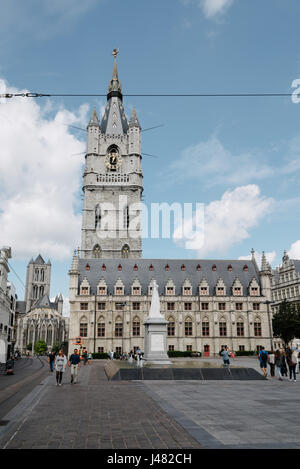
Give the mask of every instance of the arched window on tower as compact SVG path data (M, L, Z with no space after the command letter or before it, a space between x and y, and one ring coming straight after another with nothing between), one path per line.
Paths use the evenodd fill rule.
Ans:
M94 247L93 252L93 257L96 258L100 258L101 256L101 248L98 244Z
M95 208L95 230L96 230L101 228L101 209L100 204L97 204Z
M127 244L123 246L122 251L122 258L128 258L129 256L130 249L128 245Z
M129 214L129 208L127 205L124 209L123 218L123 229L124 229L128 230L129 228L129 221L130 223Z

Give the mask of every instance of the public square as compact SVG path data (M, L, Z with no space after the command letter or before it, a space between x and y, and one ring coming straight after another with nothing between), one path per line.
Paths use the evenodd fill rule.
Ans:
M1 448L14 449L192 449L293 449L300 448L299 418L300 414L299 380L295 383L286 379L282 382L272 378L260 381L125 381L116 382L108 381L104 371L107 360L94 360L88 365L81 365L77 385L70 385L69 369L65 374L62 387L56 386L54 374L49 371L47 361L40 382L4 416L1 410L9 398L9 389L16 384L6 385L6 400L0 402L1 427L0 434ZM259 370L257 358L235 358L233 366L251 367ZM212 365L220 366L220 358L211 359ZM14 378L1 376L0 379Z

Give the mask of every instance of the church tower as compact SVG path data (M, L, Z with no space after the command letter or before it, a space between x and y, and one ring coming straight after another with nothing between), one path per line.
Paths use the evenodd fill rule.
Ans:
M100 123L95 109L93 110L90 121L87 127L87 148L83 184L84 201L82 223L82 235L81 258L141 258L142 252L141 229L141 197L143 189L143 178L141 166L141 129L135 108L128 123L124 110L121 83L119 79L116 59L118 51L115 49L113 53L114 57L113 73L108 87L107 102L104 114Z
M31 260L27 266L26 285L25 297L26 307L26 312L28 312L36 301L41 298L45 295L50 295L50 286L51 268L51 264L49 260L47 265L40 254L35 261Z

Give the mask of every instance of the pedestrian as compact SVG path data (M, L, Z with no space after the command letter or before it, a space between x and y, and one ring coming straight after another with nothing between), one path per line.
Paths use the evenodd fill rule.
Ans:
M268 355L268 361L270 368L270 373L272 378L275 378L275 355L273 350L272 349Z
M286 356L286 352L283 350L281 353L281 372L282 376L286 376L287 378L287 367Z
M53 372L54 368L55 355L54 352L51 352L49 355L49 363L50 371Z
M61 386L63 373L64 373L66 368L67 362L67 360L63 352L63 350L59 350L58 354L55 359L56 380L56 385L59 386L57 385Z
M289 369L289 381L292 381L292 374L293 376L293 381L296 382L296 367L298 359L297 356L298 354L294 348L290 349L288 347L287 352L287 361Z
M114 360L114 351L111 351L110 357L111 355L111 360Z
M68 363L68 366L71 367L71 385L74 381L74 385L77 381L77 378L78 372L80 369L80 356L78 353L78 349L74 349L74 353L70 356Z
M229 353L230 353L227 346L223 347L222 348L221 353L220 353L223 358L223 361L224 367L229 367L230 363L229 357Z
M88 355L88 363L89 365L92 359L92 354L91 351Z
M85 349L82 356L84 361L84 364L85 366L88 360L88 354L86 349Z
M275 366L277 371L278 379L282 381L283 381L282 375L281 373L282 359L282 355L280 350L278 348L275 353Z
M262 370L265 378L268 379L267 376L267 367L268 357L268 353L265 349L265 347L261 347L261 351L259 353L258 357L260 361L260 367Z

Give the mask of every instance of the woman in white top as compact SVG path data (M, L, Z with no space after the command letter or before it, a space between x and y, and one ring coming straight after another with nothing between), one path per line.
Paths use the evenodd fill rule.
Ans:
M61 385L61 383L64 370L65 371L67 363L67 360L63 352L63 350L59 350L59 352L55 359L56 380L56 385L62 386Z

